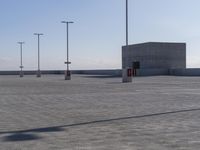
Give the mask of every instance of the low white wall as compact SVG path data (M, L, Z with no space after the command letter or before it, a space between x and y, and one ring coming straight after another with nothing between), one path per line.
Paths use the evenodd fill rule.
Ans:
M149 76L162 75L166 75L181 76L200 76L200 68L187 68L185 69L142 69L138 70L137 75L140 76Z
M81 74L96 75L102 75L117 76L122 76L122 72L121 69L115 69L111 70L76 70L72 71L72 73L77 74Z
M200 76L200 68L188 68L186 69L171 69L170 71L170 75L181 76Z
M169 75L169 70L167 69L141 69L137 70L137 76L149 76L164 75Z
M101 75L116 76L121 76L122 74L122 73L121 69L114 69L112 70L72 70L72 74L80 74L95 75ZM42 72L41 70L42 74L64 74L64 70L42 70ZM19 71L0 71L0 75L19 75ZM36 71L31 70L33 71L24 71L24 74L27 75L36 75Z
M44 70L40 72L42 72L42 74L64 74L64 71L56 70ZM19 75L19 71L0 71L0 75ZM27 75L36 75L36 71L24 71L24 74Z
M183 76L200 76L200 68L190 68L186 69L150 69L141 69L137 70L137 76L148 76L165 75ZM95 75L99 75L116 76L121 77L122 75L122 73L121 69L111 69L109 70L72 70L72 74L78 74ZM44 70L43 69L42 74L64 74L64 70ZM0 71L0 75L19 75L19 71ZM24 74L27 75L36 75L36 71L24 71Z

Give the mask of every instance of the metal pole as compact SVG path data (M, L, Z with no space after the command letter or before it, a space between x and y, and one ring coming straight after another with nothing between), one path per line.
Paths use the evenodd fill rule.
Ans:
M38 64L37 77L41 77L40 64L40 35L44 35L41 33L34 33L34 35L37 35L38 41Z
M22 44L23 46L24 42L18 42L19 45L20 43L20 77L23 77L23 68L22 55Z
M69 33L68 28L69 24L68 26L69 22L66 23L67 31L67 71L69 71Z
M22 43L20 43L20 47L21 51L20 49L21 59L21 68L20 66L21 70L22 73Z
M132 75L130 78L130 74L129 74L131 70L126 66L124 69L122 65L122 82L132 82ZM128 23L128 18L129 20L128 13L128 0L126 0L126 50L128 50L129 49L128 44L129 44L128 35L128 26L129 28Z
M38 73L40 70L40 35L38 33Z
M71 80L71 74L69 68L69 64L71 64L71 62L69 62L69 24L74 22L63 21L60 23L65 23L66 25L66 33L67 47L67 61L64 63L67 65L67 69L65 73L65 80Z
M126 46L128 46L128 0L126 0Z

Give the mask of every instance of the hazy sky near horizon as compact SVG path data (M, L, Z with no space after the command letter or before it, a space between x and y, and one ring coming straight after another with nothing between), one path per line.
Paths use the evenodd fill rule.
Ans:
M0 42L0 70L15 70L19 69L20 55L20 50L17 41L24 41L23 54L24 65L26 70L37 69L37 38L32 33L39 32L44 34L41 38L41 69L65 69L64 61L66 60L66 30L65 25L60 23L63 20L74 21L74 24L70 24L69 29L70 53L71 69L100 69L121 68L121 46L125 44L125 0L0 0ZM187 67L200 67L200 18L200 0L129 0L129 44L145 42L187 42Z

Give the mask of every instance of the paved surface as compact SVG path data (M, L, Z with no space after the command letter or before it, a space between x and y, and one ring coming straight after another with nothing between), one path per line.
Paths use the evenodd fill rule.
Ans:
M57 75L49 75L38 79L33 76L27 76L21 79L16 76L0 76L0 150L200 150L200 77L143 77L135 78L133 83L122 84L120 78L110 78L82 76L73 76L72 81L64 81L63 76Z

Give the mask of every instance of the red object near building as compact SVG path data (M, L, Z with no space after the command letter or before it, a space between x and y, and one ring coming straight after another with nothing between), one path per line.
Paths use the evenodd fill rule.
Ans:
M132 69L127 69L127 75L128 77L132 77Z

